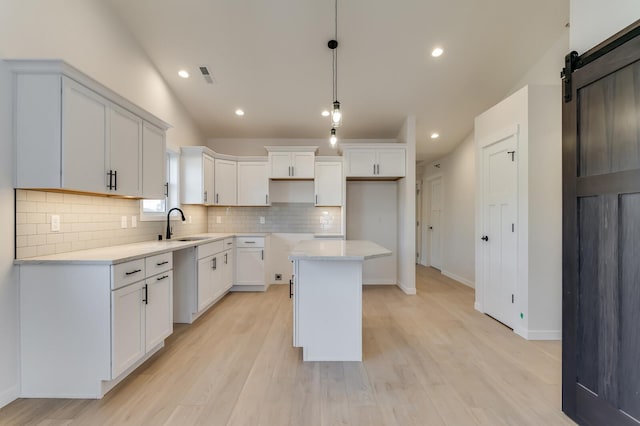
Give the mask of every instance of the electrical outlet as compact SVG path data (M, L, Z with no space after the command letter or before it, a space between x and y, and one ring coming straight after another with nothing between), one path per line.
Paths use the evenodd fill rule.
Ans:
M60 216L58 215L51 215L51 231L54 232L59 232L60 230Z
M121 216L121 228L127 228L127 216Z
M137 226L137 216L133 215L131 217L131 226L132 228L136 228Z
M264 216L260 216L259 221L260 224L265 224L265 218Z
M192 216L190 215L188 215L188 223L191 224L192 222Z
M216 222L217 224L221 224L222 222L222 217L220 216L216 216Z
M277 281L281 281L282 279L282 274L275 274L275 280Z

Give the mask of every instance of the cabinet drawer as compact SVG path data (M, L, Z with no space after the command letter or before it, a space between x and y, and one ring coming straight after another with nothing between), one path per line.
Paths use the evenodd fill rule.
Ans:
M173 257L173 252L169 252L145 258L145 276L149 277L150 276L164 272L172 269Z
M264 237L237 237L236 240L236 247L260 247L260 248L264 247Z
M116 289L141 280L145 279L145 258L114 265L112 267L113 274L112 289Z
M224 250L224 244L223 240L222 240L200 245L197 248L197 258L200 259L220 252Z
M229 250L234 248L235 246L234 238L226 238L223 245L224 245L223 249L225 250Z

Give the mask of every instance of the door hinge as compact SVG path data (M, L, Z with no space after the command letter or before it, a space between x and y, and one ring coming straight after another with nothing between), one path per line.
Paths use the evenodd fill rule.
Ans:
M507 151L507 154L511 155L511 161L514 162L515 160L515 152L517 151L513 150L515 151Z
M514 302L514 294L512 294L511 301L512 299L512 305Z

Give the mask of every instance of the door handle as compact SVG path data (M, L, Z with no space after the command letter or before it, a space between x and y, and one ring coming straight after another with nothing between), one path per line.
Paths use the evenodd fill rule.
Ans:
M293 292L292 293L293 280L289 280L290 292L289 297L292 298Z
M217 259L215 256L212 260L212 269L215 270L217 269Z
M143 302L146 304L144 305L148 304L148 286L146 283L144 287L143 286L144 292L144 297Z
M114 173L114 190L117 191L117 171L112 172Z
M482 240L486 242L488 242L489 239L488 236L484 235L486 236L481 237L481 241Z

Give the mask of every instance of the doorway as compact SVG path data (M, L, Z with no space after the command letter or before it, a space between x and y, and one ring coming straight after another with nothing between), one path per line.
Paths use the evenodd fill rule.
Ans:
M563 126L563 411L580 424L621 426L640 425L640 337L638 326L640 322L640 265L637 254L640 237L640 22L617 37L579 57L575 52L567 56L564 81Z
M415 263L420 265L421 261L422 239L422 180L417 180L416 183L416 245L415 243L416 251L416 256Z
M482 159L481 174L482 178L481 195L481 258L483 275L482 280L483 302L484 312L511 328L515 325L514 301L517 276L517 240L516 233L517 211L517 165L515 154L517 143L517 134L512 134L482 148Z
M428 240L429 254L429 265L434 268L442 270L442 261L443 209L444 205L443 200L443 179L441 175L428 179L427 184L429 191L429 198L427 236Z

